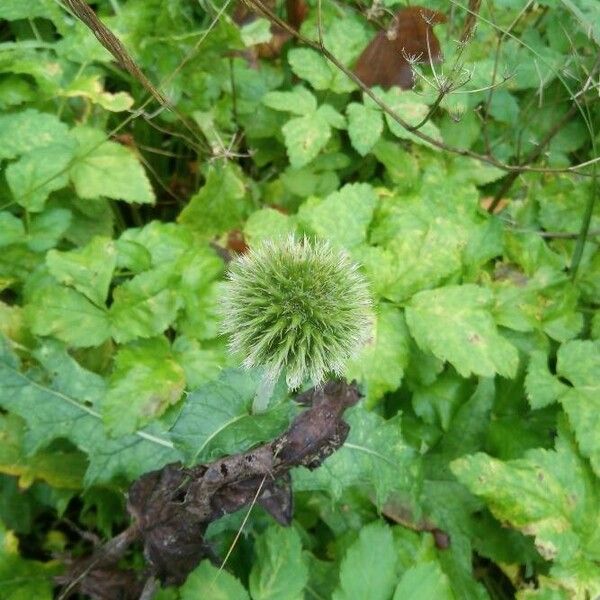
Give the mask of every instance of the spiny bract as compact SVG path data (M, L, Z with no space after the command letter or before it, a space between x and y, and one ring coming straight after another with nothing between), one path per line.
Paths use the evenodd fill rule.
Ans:
M244 358L244 367L266 367L268 377L275 380L285 368L287 385L293 390L309 379L315 385L322 382L327 373L341 374L346 363L368 339L372 322L371 302L367 283L347 254L322 241L299 240L291 236L281 240L264 242L248 253L233 260L230 265L223 308L223 332L230 335L230 349Z

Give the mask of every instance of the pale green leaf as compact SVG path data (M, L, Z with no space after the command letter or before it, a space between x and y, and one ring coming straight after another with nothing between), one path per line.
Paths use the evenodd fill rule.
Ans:
M248 593L238 579L224 569L220 569L212 565L210 561L204 560L188 576L183 586L179 587L179 592L181 600L197 600L200 598L210 598L210 600L250 600Z
M80 198L95 199L102 197L134 203L154 203L155 197L152 187L143 167L133 152L124 146L114 142L106 140L106 134L100 130L82 126L75 128L72 132L79 144L75 159L69 171L69 175Z
M291 68L295 75L307 81L315 90L324 90L328 89L333 79L333 74L325 58L314 50L309 48L293 48L287 53L287 58Z
M25 230L22 221L14 215L6 211L0 212L0 248L23 242L25 237Z
M403 575L394 593L394 600L420 599L427 600L457 600L452 590L449 579L440 567L437 561L427 561L416 565L407 570Z
M106 396L102 404L103 421L112 436L120 436L130 433L148 424L181 398L185 385L184 369L177 363L165 337L146 340L142 340L120 348L115 357L115 368L109 380L109 385Z
M321 113L316 112L311 114L291 119L283 126L282 130L290 163L295 168L300 168L312 161L326 145L331 136L331 129L329 124Z
M73 289L57 285L49 284L35 290L25 308L25 316L27 324L35 335L46 336L52 336L72 346L85 348L98 345L105 341L110 335L110 325L108 313L105 308L96 306L82 294Z
M302 552L302 546L300 536L294 528L282 528L274 524L266 530L255 542L255 555L249 581L249 588L253 600L298 600L303 597L303 592L308 581L308 567Z
M450 362L464 378L472 374L490 377L497 373L506 377L514 377L518 364L518 353L515 347L498 332L490 311L493 298L489 290L470 284L459 286L448 286L434 290L421 292L414 297L406 309L407 322L411 333L420 347L431 352L440 359Z
M572 387L567 387L561 383L562 389L566 389L560 399L563 407L569 418L582 453L590 459L594 471L600 478L600 341L589 341L575 340L562 345L558 351L557 362L557 373L570 382Z
M108 238L94 237L84 248L63 252L52 250L46 254L46 263L50 272L60 283L74 288L83 294L97 306L104 306L116 263L116 250L114 242Z
M525 380L525 388L530 406L535 409L541 408L556 401L569 388L550 373L548 366L548 358L546 353L538 350L531 353L527 370L527 374Z
M6 176L9 187L16 202L28 210L34 212L41 212L50 193L66 186L68 182L67 170L74 156L74 143L70 139L65 143L57 143L32 150L6 167Z
M332 596L333 600L354 600L359 598L373 600L389 600L397 580L398 566L392 533L390 527L379 520L362 528L357 539L348 549L342 561L340 569L340 584Z
M366 156L379 139L383 130L383 118L381 112L363 104L352 103L347 106L346 110L348 117L348 132L353 148L362 156Z
M181 459L181 455L173 448L169 439L156 426L119 439L110 439L105 435L100 413L100 404L105 391L105 381L99 376L84 369L56 343L47 343L36 352L35 357L46 371L36 367L28 371L23 369L5 341L0 340L0 405L5 409L19 415L27 421L28 426L24 439L24 449L30 453L38 451L56 439L66 438L88 455L89 464L84 483L106 482L118 476L124 476L130 481L151 470Z
M313 233L332 242L349 249L366 241L367 230L372 218L377 202L377 197L372 187L366 183L348 184L321 201L309 201L302 205L298 213L298 222Z
M275 110L290 112L297 115L303 116L307 116L313 113L317 110L317 101L313 94L305 88L301 86L297 86L291 91L278 91L268 92L262 99L263 104Z
M266 240L284 237L295 231L295 223L293 219L279 211L275 209L267 207L254 212L249 217L244 226L244 234L249 244L260 242Z
M398 309L387 303L381 303L378 307L372 339L358 355L347 367L347 380L355 379L363 386L367 404L372 405L382 399L384 394L396 390L400 385L410 356L409 347L409 336L404 317Z
M0 115L0 158L14 158L19 155L27 153L35 149L56 145L68 145L70 140L68 126L62 122L54 115L39 112L33 109L27 109L19 112Z
M109 310L112 335L117 342L124 343L140 337L145 338L152 337L163 332L175 319L182 300L174 287L177 275L173 270L171 265L165 265L137 275L132 279L115 288L113 295L113 302Z
M228 231L238 226L246 215L249 208L246 185L243 178L241 170L231 162L212 164L208 169L204 186L193 196L178 217L178 222L185 225L195 232L208 237Z

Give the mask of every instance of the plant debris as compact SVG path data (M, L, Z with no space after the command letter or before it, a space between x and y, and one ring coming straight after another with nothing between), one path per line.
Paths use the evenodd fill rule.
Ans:
M187 468L180 463L169 464L162 468L145 474L131 485L128 496L128 510L133 522L128 529L109 541L90 557L73 562L67 574L61 577L59 582L64 585L62 599L77 591L95 600L134 599L143 594L145 582L157 579L164 585L181 585L202 559L208 558L217 564L221 563L203 536L210 523L255 502L260 505L282 525L290 525L293 515L293 506L290 469L299 466L315 469L329 456L342 446L349 432L349 426L342 418L345 410L358 402L360 397L357 386L340 381L332 382L299 395L296 401L310 407L296 417L288 429L277 438L246 452L225 457L210 463ZM142 573L120 568L118 564L133 543L142 543L147 566Z

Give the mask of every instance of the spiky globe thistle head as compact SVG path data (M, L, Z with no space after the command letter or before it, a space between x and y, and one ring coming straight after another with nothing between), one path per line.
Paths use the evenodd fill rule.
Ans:
M242 356L245 367L265 366L268 378L275 379L284 369L288 386L294 390L307 380L318 386L328 373L341 374L346 363L368 339L372 323L371 300L366 281L345 252L333 248L326 242L291 237L264 242L230 263L223 307L223 332L230 336L230 350Z

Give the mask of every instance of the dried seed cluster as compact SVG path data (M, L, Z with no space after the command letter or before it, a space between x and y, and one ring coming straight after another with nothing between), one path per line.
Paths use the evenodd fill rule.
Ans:
M230 350L242 356L245 367L265 366L269 378L274 379L285 369L287 385L293 390L308 380L318 386L330 372L341 376L346 363L368 339L372 321L372 305L366 281L345 252L332 248L327 242L289 237L281 240L264 242L246 254L233 260L230 265L223 309L223 332L230 336Z

